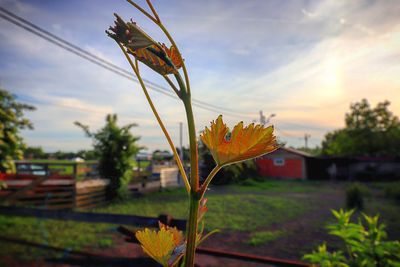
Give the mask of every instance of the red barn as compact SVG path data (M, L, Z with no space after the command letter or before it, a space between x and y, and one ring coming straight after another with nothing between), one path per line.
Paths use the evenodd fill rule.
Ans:
M263 156L256 159L256 163L258 168L259 175L273 178L288 179L307 179L307 168L306 159L312 157L310 154L297 150L289 148L280 148L275 151L269 154Z

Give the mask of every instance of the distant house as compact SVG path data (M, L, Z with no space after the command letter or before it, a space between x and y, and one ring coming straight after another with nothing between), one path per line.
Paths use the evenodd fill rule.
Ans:
M322 156L316 157L302 151L290 148L282 147L271 153L255 159L259 175L271 178L284 179L297 179L343 181L352 181L356 180L361 181L389 181L400 180L400 158L392 157L354 157L332 156Z
M312 157L310 154L297 150L290 148L286 148L282 147L271 153L255 159L258 170L259 175L267 177L283 179L307 179L307 160Z

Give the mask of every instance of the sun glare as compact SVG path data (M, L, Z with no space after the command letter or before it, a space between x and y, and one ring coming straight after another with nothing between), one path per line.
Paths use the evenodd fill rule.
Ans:
M330 57L324 63L322 67L323 68L321 78L321 89L320 93L325 97L339 97L342 93L342 68L341 63L338 59Z

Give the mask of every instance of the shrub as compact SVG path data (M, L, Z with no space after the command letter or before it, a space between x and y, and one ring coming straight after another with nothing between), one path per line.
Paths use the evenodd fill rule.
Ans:
M353 209L362 210L364 207L364 201L363 197L369 194L369 191L367 187L359 183L351 183L346 189L346 208L349 209Z
M351 223L350 220L354 210L348 211L339 210L341 211L332 211L338 222L328 225L329 233L342 239L346 246L346 252L340 251L328 252L326 244L319 246L318 249L310 254L306 254L303 259L307 260L314 264L318 264L322 267L326 267L341 266L345 267L356 266L363 266L367 267L380 266L384 267L389 266L400 266L400 241L386 241L387 235L384 230L385 224L378 224L379 215L371 217L364 214L363 216L366 226L359 219L357 224Z
M95 152L99 157L99 172L101 176L110 180L110 182L107 188L107 197L111 200L122 199L127 196L128 192L127 186L132 175L132 159L138 152L142 148L137 145L138 137L131 134L130 129L138 125L133 123L121 127L117 125L117 114L108 114L106 117L106 122L105 126L96 132L91 132L87 126L79 122L74 123L83 130L87 136L93 140L93 147Z

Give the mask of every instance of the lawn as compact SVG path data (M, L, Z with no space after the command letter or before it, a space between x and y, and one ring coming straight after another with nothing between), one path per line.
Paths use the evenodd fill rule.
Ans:
M218 193L212 192L207 197L208 200L207 204L209 211L206 215L206 229L211 230L217 228L223 230L250 231L256 230L259 227L276 223L292 219L301 214L307 210L307 206L292 199L288 199L280 196L270 196L266 194L255 194L250 193L240 194ZM138 215L156 217L162 213L166 213L176 218L185 218L188 206L188 203L185 191L181 189L166 192L156 193L145 197L120 204L115 204L103 209L99 209L98 212L114 213L119 214L134 214Z
M250 181L242 185L212 186L206 196L208 200L207 205L209 209L205 218L207 231L219 228L222 232L211 237L204 245L224 249L278 257L299 259L301 255L313 249L318 244L329 238L325 230L326 223L332 219L329 209L337 209L344 206L344 190L347 184L333 184L324 182L280 181L260 182ZM123 238L115 233L117 225L107 224L94 224L49 220L0 216L0 235L3 236L22 239L42 244L77 250L82 249L108 247L113 246L113 240ZM121 203L113 204L103 208L93 210L93 212L142 215L154 217L164 213L170 214L175 218L186 218L187 202L186 192L181 188L168 191L150 194L139 198L134 198ZM370 184L371 194L365 199L366 213L371 214L381 213L382 221L386 223L390 239L400 239L400 207L394 200L386 198L384 192L391 185ZM3 257L13 255L23 260L28 260L45 255L42 250L9 243L0 240L1 247L0 254L0 264Z

